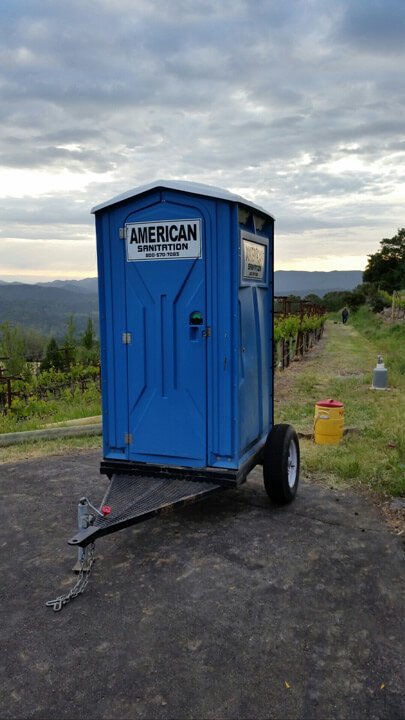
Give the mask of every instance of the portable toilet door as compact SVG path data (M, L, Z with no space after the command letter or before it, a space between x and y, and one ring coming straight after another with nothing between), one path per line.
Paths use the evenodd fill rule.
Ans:
M272 265L273 218L260 208L227 191L194 183L158 181L123 194L95 208L98 252L102 377L104 458L112 468L119 462L195 468L213 468L238 471L243 463L262 449L272 422Z
M175 202L164 202L156 206L135 208L126 219L125 232L127 259L125 265L126 303L127 322L140 336L133 336L128 346L128 410L131 439L128 458L135 461L190 463L201 466L206 464L206 379L207 373L206 342L204 332L206 317L206 291L205 246L202 228L203 211Z

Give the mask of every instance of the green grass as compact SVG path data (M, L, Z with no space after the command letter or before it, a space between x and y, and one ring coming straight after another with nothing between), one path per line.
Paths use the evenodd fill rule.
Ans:
M315 402L331 397L344 403L345 426L356 427L359 432L346 434L337 446L318 445L312 440L301 439L302 470L303 475L316 480L347 486L362 486L384 495L393 496L403 495L405 490L405 370L403 366L405 350L405 326L397 328L386 325L363 307L356 316L351 315L349 324L345 326L330 319L327 324L327 340L321 353L310 360L294 380L294 387L284 402L275 406L276 422L289 422L299 431L309 431L313 429ZM372 377L378 353L382 355L387 368L389 389L385 391L371 390Z
M401 382L405 375L405 322L386 323L380 315L375 315L366 307L362 307L353 317L352 321L354 326L363 337L373 343L376 347L380 348L380 353L389 361L390 369L394 381Z
M70 438L59 437L51 440L38 440L31 442L25 442L10 446L1 447L0 452L1 463L12 462L34 459L32 458L56 455L77 454L81 452L86 452L102 448L102 440L101 436L82 436Z
M45 425L83 418L101 415L101 397L99 392L94 389L91 389L83 394L77 393L70 397L67 395L62 399L57 399L46 401L31 401L26 410L20 411L21 407L18 413L10 412L6 415L0 416L0 433L10 433L42 429Z

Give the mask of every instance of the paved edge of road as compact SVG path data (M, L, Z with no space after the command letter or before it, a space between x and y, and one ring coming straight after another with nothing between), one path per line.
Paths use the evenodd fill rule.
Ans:
M102 434L102 423L72 426L51 428L41 430L27 431L14 433L0 434L0 447L4 447L21 443L41 440L54 439L60 437L66 437L93 436Z
M102 435L102 423L101 423L69 425L71 426L47 428L42 430L26 431L14 433L0 434L0 447L5 447L25 442L31 442L39 440L54 439L58 437L73 437ZM299 438L313 439L314 435L313 431L307 432L297 432ZM344 429L344 434L355 432L359 432L359 428L349 427ZM84 420L76 422L84 422Z

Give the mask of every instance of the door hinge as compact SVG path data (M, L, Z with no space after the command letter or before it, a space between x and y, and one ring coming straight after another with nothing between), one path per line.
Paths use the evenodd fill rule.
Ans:
M202 336L206 338L211 337L211 327L205 327L207 328L203 331Z
M126 235L126 231L125 227L120 227L119 230L119 237L121 240L125 239Z
M124 333L126 332L122 333L122 340L123 344L127 344L127 345L131 344L131 333Z
M125 445L129 445L133 444L133 435L130 433L126 433L124 436L124 443Z

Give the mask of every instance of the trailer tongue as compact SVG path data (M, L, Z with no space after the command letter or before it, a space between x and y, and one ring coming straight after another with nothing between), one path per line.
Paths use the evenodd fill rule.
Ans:
M128 474L116 474L112 478L102 503L102 507L108 506L111 511L107 514L97 513L94 519L94 523L81 530L68 541L70 545L85 547L96 539L141 522L170 509L196 502L224 488L220 485L208 481L204 481L144 476L136 476Z

